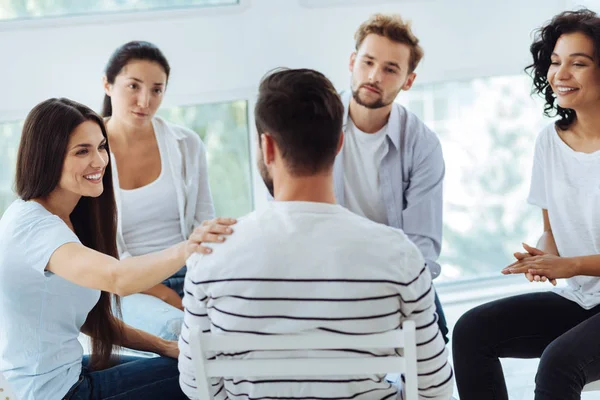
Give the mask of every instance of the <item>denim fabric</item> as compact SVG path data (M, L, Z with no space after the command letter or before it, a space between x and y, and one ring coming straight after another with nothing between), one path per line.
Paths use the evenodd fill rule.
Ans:
M82 372L78 381L70 390L64 398L66 400L114 400L137 399L151 400L156 399L167 399L174 400L187 398L180 389L179 382L179 373L176 359L163 357L151 358L143 358L127 356L122 356L117 359L117 364L110 368L99 371L92 371L88 368L89 356L84 356L82 363Z
M123 320L126 324L167 340L178 340L180 333L184 315L183 311L168 304L154 296L138 293L121 298L121 309ZM187 271L186 265L179 270L179 271L161 283L176 291L183 298L183 290L185 275Z

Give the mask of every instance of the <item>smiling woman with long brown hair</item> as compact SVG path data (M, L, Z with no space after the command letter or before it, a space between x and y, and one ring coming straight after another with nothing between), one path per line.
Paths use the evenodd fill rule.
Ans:
M20 399L79 399L120 398L168 399L185 398L178 385L177 344L132 328L113 316L110 293L125 295L150 288L178 270L192 252L209 252L199 243L216 240L231 231L232 220L215 220L194 231L188 239L159 252L118 261L116 241L116 212L106 131L102 119L89 108L67 99L49 99L37 105L29 114L24 125L17 161L16 190L19 197L7 210L0 221L0 351L0 371L8 380ZM158 358L111 357L115 345L160 354ZM81 331L92 339L92 357L85 357L77 338Z

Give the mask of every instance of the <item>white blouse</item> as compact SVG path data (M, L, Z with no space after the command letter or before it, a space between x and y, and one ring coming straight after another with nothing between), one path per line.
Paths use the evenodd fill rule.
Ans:
M208 182L206 151L203 143L197 134L189 129L172 124L159 117L154 117L152 121L159 145L159 150L161 154L162 172L168 179L165 184L170 184L170 192L174 189L181 240L187 239L193 230L205 220L214 218L215 211ZM144 212L139 207L131 208L123 206L122 192L119 183L117 166L113 155L111 159L113 180L118 213L117 236L117 242L120 258L124 259L133 255L124 236L123 220L134 217L130 214ZM158 211L153 211L152 215L145 213L145 218L152 222L159 218ZM166 232L165 236L171 236L170 230Z

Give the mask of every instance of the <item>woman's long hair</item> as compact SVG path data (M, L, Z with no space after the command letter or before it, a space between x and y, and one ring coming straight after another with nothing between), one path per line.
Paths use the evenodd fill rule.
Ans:
M83 122L92 121L98 124L108 142L107 135L102 118L86 106L65 98L51 98L34 107L25 120L18 153L16 176L16 192L21 199L27 201L33 199L47 197L57 186L60 179L70 137L73 131ZM112 257L119 258L116 243L116 207L110 163L110 151L108 151L109 161L103 177L103 193L97 197L81 197L70 217L76 234L83 245ZM111 304L111 294L102 291L99 301L89 313L84 325L92 339L92 353L90 369L103 369L109 366L113 345L121 343L122 335L119 324L113 316ZM119 315L119 298L115 295L115 304Z
M170 67L166 58L159 48L153 44L145 41L132 41L123 45L116 49L110 58L105 68L105 75L109 84L114 84L116 77L129 62L135 60L144 60L158 63L164 70L168 81L170 73ZM108 117L112 116L112 106L110 97L105 94L103 102L102 117Z
M559 128L566 129L576 120L576 110L561 107L557 104L555 96L547 78L547 74L551 64L551 55L560 36L566 34L580 32L589 37L594 43L595 58L600 62L600 19L596 13L587 9L582 9L577 11L568 11L558 14L545 26L537 30L535 39L530 48L533 59L533 63L525 68L533 79L533 87L532 94L536 93L545 98L544 115L551 117L558 115L560 118L556 123Z

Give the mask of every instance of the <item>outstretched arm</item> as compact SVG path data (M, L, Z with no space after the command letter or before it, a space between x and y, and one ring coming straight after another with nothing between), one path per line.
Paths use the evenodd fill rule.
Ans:
M45 269L55 274L78 285L93 289L101 290L123 296L143 291L148 289L172 275L184 265L188 257L195 252L209 253L210 249L200 245L204 242L218 242L224 240L223 234L229 234L232 228L228 227L236 222L231 219L219 218L196 229L188 240L162 251L141 256L131 257L121 261L77 243L66 243L55 250Z

